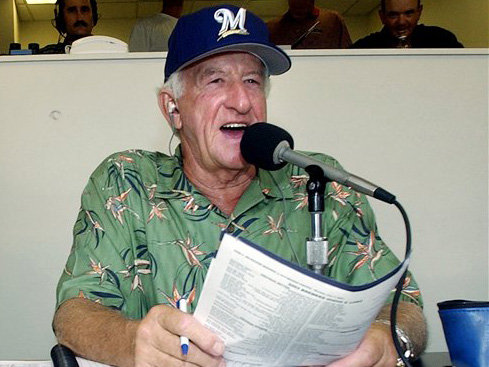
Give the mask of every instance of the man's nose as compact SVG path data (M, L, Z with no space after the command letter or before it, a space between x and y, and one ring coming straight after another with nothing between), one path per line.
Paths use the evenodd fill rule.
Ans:
M408 23L408 19L406 15L402 14L400 15L399 16L398 23L402 25L404 25Z
M252 106L250 97L249 92L246 87L243 81L236 81L231 84L227 92L226 107L234 109L241 114L245 114L249 112Z

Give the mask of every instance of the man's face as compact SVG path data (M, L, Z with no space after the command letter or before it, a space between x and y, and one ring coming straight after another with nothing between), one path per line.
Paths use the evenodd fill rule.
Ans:
M380 10L379 14L382 22L393 36L397 38L409 38L418 22L421 15L422 9L421 4L418 8L418 0L385 0L385 11Z
M241 156L240 143L246 126L266 120L266 104L264 67L257 57L247 53L233 52L213 56L196 63L183 70L184 91L182 97L178 98L177 103L181 125L179 130L185 161L192 161L209 172L216 172L223 169L228 170L242 170L249 166Z
M314 0L288 0L289 9L289 13L294 19L298 20L302 20L306 18L311 14L312 14L314 7Z
M93 21L92 14L92 10L90 0L66 0L64 9L63 10L63 14L66 26L66 31L67 35L71 36L75 36L82 37L91 35L92 30L94 26Z

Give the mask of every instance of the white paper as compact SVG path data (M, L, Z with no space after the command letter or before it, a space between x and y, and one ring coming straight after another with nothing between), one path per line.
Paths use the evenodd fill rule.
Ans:
M98 362L90 360L80 357L77 356L76 359L79 366L80 367L110 367L110 365L105 364Z
M53 367L52 361L48 360L37 361L21 360L11 360L7 361L0 361L0 367Z
M209 269L194 316L223 339L226 346L225 357L228 366L292 366L325 365L350 353L358 346L369 326L385 303L390 293L395 287L408 265L409 257L394 271L376 284L366 287L354 287L339 283L325 277L321 277L306 269L301 269L251 244L229 235L224 235L218 252Z

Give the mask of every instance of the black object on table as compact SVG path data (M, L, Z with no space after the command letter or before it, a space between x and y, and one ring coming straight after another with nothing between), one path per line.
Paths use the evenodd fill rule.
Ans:
M72 350L65 346L60 344L56 344L51 350L51 353L50 353L53 364L54 367L78 367L78 363L76 359L75 355Z
M413 363L412 362L413 367L451 367L452 365L450 359L449 354L444 352L434 352L430 353L426 353L422 355L420 359Z

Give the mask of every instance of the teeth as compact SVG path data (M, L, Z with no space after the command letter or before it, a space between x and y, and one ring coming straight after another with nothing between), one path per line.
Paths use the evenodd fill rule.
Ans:
M231 123L229 124L223 125L222 128L231 129L237 129L246 128L247 126L246 124L240 123Z

